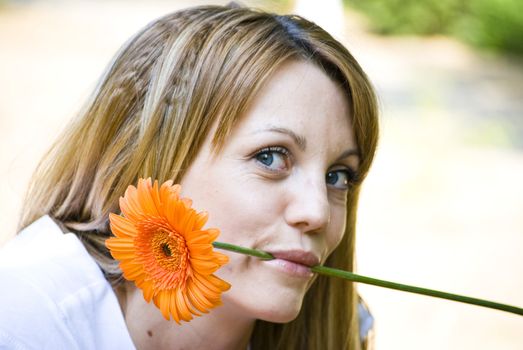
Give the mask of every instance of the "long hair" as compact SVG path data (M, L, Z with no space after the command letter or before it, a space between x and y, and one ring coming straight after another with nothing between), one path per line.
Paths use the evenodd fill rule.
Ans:
M312 62L343 87L351 108L350 116L360 157L359 181L348 193L347 225L343 240L327 260L328 265L352 271L354 267L354 230L359 189L373 159L378 135L378 120L375 96L370 83L357 62L343 46L318 26L298 16L282 16L240 7L202 6L177 12L154 21L127 42L109 66L89 101L54 144L38 166L27 193L18 229L22 229L43 215L48 214L67 230L76 234L113 284L121 282L121 272L103 244L109 234L108 213L118 211L118 200L129 184L135 184L140 177L151 177L162 182L169 179L179 182L196 156L212 125L217 122L217 129L212 139L213 151L219 152L229 134L264 83L283 62L293 59ZM336 279L319 276L306 295L302 309L295 321L285 324L257 321L251 340L251 349L359 349L357 294L353 284Z

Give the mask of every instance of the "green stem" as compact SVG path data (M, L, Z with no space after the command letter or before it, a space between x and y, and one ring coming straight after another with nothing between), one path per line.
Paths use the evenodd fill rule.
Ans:
M523 309L518 307L480 299L424 288L397 283L373 278L360 275L338 269L318 265L311 268L311 271L323 275L341 278L351 281L383 287L412 293L425 295L455 301L495 309L521 315L523 315ZM275 259L272 255L266 252L242 247L226 243L217 242L213 242L213 246L216 248L230 251L252 256L267 260Z
M275 258L270 254L266 252L259 250L251 249L231 244L219 242L214 241L213 244L214 247L219 249L226 250L256 257L266 260L271 260Z
M346 279L351 281L363 283L397 290L419 294L466 303L504 311L520 315L523 315L523 309L509 305L489 301L440 291L413 286L387 281L359 275L346 271L318 265L311 268L311 271L321 274Z

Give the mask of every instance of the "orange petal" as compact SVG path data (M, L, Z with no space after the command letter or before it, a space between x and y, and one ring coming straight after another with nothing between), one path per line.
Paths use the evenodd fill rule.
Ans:
M144 281L141 288L142 288L144 296L144 299L148 302L150 302L153 297L154 293L154 290L153 285L151 281Z
M205 298L200 295L198 291L193 288L195 287L189 287L188 285L187 290L187 295L191 303L195 308L204 313L208 313L208 309L212 307L212 304L208 302Z
M117 236L123 238L130 238L135 237L138 233L133 223L126 218L119 215L113 214L115 213L110 213L109 215L111 231Z
M184 300L180 289L177 289L176 292L172 293L171 298L171 307L176 310L177 314L179 318L185 321L189 321L193 318L191 313L187 307Z
M152 186L149 178L148 180L143 180L139 181L138 186L138 200L141 206L141 209L145 212L143 213L155 216L159 216L159 214L151 194Z
M189 250L191 254L191 257L198 258L204 260L213 259L213 246L209 243L192 243L188 245Z
M185 216L184 221L182 228L182 232L187 233L192 232L196 221L197 217L194 210L190 209Z
M124 251L135 251L134 244L132 239L124 238L120 238L114 237L106 240L106 243L105 241L107 247L113 250Z
M178 199L178 194L180 190L180 186L176 185L172 186L173 181L171 180L167 180L169 181L164 182L160 187L159 193L161 202L164 204L169 202L170 201L174 201Z
M227 255L217 252L213 252L213 257L217 260L215 260L218 264L223 265L227 264L229 262L229 258Z
M143 212L140 203L138 199L138 195L137 188L131 185L127 189L123 198L123 199L129 210L136 218L139 218ZM120 204L121 206L122 202L120 199Z
M170 320L170 316L169 312L170 308L170 299L169 292L167 291L160 291L154 298L155 305L159 308L162 314L166 320Z
M159 181L155 180L151 191L151 196L154 203L154 205L159 211L161 210L163 206L160 195L159 191L159 187L158 182Z
M230 289L230 284L223 280L219 278L214 275L207 275L209 276L205 276L207 280L219 288L223 291L226 291Z
M204 226L208 219L208 213L204 211L197 214L197 216L196 221L194 225L193 230L201 230L203 226Z
M206 230L208 236L211 241L217 240L216 239L219 235L220 234L220 230L215 228L210 228Z
M134 263L128 262L130 263L124 264L125 263L120 264L120 266L123 271L124 277L128 280L134 280L141 276L144 272L142 266Z
M217 269L221 266L214 262L191 258L190 260L191 266L194 270L200 273L205 274L211 274L217 270Z
M172 206L172 208L169 208L171 214L169 218L170 220L169 222L176 231L180 232L182 228L182 221L184 217L186 211L183 205L180 201L175 201Z
M194 307L190 301L190 300L186 292L182 292L181 295L183 297L183 301L184 303L193 315L199 316L203 315L199 312L199 310Z
M171 292L169 296L170 300L170 307L169 311L171 315L176 322L176 323L181 324L180 320L186 320L182 317L184 316L181 316L176 303L176 296L175 292Z
M199 274L194 274L193 282L198 289L208 298L210 298L219 299L221 291L221 290L213 285L207 281L196 278Z
M177 201L175 200L171 200L167 202L165 202L163 208L163 212L167 221L171 227L175 230L176 230L178 225L177 222Z
M188 234L186 238L189 244L206 243L210 243L214 241L219 234L219 230L215 229L206 229L208 230L198 231L193 231L189 234Z
M181 200L187 210L188 209L192 206L192 202L193 203L191 199L187 198L182 198Z
M115 250L111 250L110 252L112 257L117 260L123 261L128 260L134 259L136 258L136 254L133 252L123 252Z
M206 309L212 308L214 306L213 304L202 291L198 288L197 287L192 280L187 282L187 288L188 290L192 289L193 293L194 296L198 299L201 304L206 306Z

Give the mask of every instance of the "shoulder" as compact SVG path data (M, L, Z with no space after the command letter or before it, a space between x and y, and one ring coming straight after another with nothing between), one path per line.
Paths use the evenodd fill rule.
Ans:
M16 343L22 348L90 349L98 348L116 335L130 341L116 297L102 273L75 235L71 234L63 234L51 218L46 215L28 227L0 250L0 280L2 280L2 291L0 301L0 314L10 316L0 318L0 349L5 344L9 344L9 348L16 348Z
M364 300L360 296L358 305L359 325L360 341L361 339L362 348L367 350L374 349L374 318Z

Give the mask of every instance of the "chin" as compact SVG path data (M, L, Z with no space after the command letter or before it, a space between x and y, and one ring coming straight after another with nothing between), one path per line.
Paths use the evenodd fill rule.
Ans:
M302 303L301 297L299 300L294 300L286 302L282 302L277 304L271 305L267 305L267 307L262 309L258 309L257 316L256 318L264 321L276 323L285 323L293 321L298 315L301 309Z
M274 323L280 323L282 324L290 322L294 320L298 315L300 310L297 310L297 311L293 313L283 314L277 314L269 315L268 317L264 318L258 318L261 320Z

